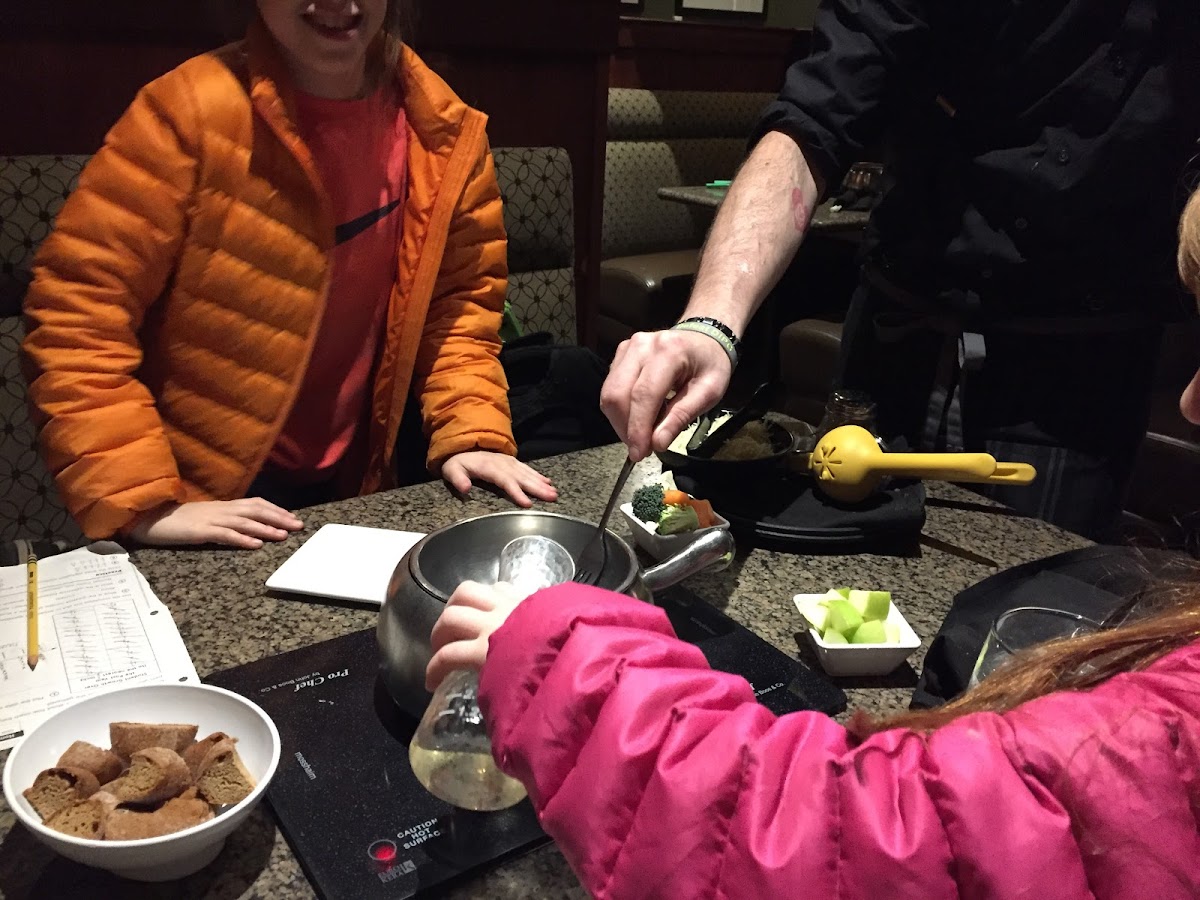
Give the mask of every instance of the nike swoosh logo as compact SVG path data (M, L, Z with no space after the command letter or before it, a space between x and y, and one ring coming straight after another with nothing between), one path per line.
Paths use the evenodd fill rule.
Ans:
M391 213L400 205L400 199L396 199L385 206L365 214L349 222L339 225L335 229L335 245L340 245L350 240L368 229Z

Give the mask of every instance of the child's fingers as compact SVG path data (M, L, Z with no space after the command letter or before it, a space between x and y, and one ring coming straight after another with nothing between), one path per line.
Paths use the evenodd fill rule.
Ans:
M488 619L488 614L481 610L465 606L448 606L436 622L431 633L431 644L435 651L453 642L474 640L484 632Z
M461 494L466 494L472 486L470 475L465 466L453 459L443 465L442 474L443 478L449 483L454 490Z
M486 657L486 641L477 641L461 641L448 644L433 655L427 668L426 677L426 688L433 692L449 673L461 669L480 669Z
M446 607L459 606L465 606L485 611L489 611L495 608L497 595L501 593L494 586L472 581L463 581L454 592L448 602Z

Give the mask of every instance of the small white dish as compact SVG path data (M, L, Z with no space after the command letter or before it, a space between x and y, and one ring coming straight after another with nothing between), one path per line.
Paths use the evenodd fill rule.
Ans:
M123 688L91 696L60 710L33 729L10 754L2 774L5 799L23 825L39 841L68 859L137 881L167 881L191 875L211 863L223 848L226 837L248 817L263 795L276 770L282 746L276 726L260 707L239 695L211 685L158 684ZM182 831L158 837L127 841L97 841L66 835L46 827L21 792L31 786L40 771L54 766L62 753L77 739L105 748L109 747L109 723L115 721L198 724L198 738L220 730L237 739L237 752L257 784L249 796L207 822Z
M889 674L905 662L921 645L921 640L893 602L886 620L899 628L900 642L892 644L827 644L811 625L807 631L821 666L827 674L837 677L876 676ZM826 595L797 594L793 599L798 608L807 601L822 598Z
M661 560L680 552L691 543L709 532L729 528L729 522L714 511L716 524L689 532L672 535L661 535L657 533L655 524L641 521L633 512L632 504L627 502L619 508L629 525L635 542L654 558Z

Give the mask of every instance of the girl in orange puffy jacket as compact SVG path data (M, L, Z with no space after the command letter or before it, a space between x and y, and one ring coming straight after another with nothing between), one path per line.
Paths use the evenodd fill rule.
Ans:
M143 89L86 168L37 257L25 307L30 326L22 352L45 455L70 511L91 538L123 533L154 544L214 542L249 548L283 538L302 524L283 507L387 488L399 421L410 392L418 398L429 443L428 467L463 492L478 478L496 484L521 506L557 497L548 479L516 460L498 337L507 276L502 209L481 113L469 108L392 33L399 0L258 0L259 15L245 41L190 60Z

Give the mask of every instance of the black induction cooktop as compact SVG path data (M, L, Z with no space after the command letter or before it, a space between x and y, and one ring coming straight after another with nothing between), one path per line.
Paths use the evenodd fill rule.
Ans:
M547 842L528 800L501 812L477 813L454 809L426 792L409 768L407 748L417 721L394 705L378 677L379 659L373 628L212 675L207 681L253 699L273 718L282 739L281 763L266 794L282 830L318 893L326 900L386 898L395 900L433 893L481 869ZM714 668L744 675L754 686L760 702L779 714L810 708L833 713L845 708L845 694L825 677L784 654L685 589L678 587L659 592L655 600L666 610L680 638L699 645Z

